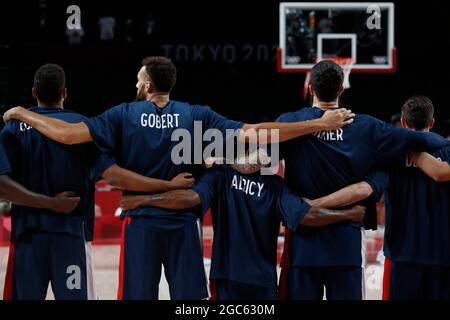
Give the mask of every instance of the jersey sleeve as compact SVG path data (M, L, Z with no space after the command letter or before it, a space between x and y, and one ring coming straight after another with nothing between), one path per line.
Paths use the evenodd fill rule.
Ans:
M450 166L450 144L449 146L441 150L440 155L441 160L443 161L447 161Z
M368 175L367 175L363 181L364 181L369 184L372 188L373 192L371 196L372 200L379 201L381 198L383 194L384 190L386 190L389 186L389 175L388 171L380 169L372 172Z
M0 175L9 175L12 173L12 169L11 165L16 162L15 158L17 157L17 153L15 143L15 127L18 121L11 121L6 125L0 133Z
M103 152L112 153L114 149L116 149L119 138L121 133L123 120L123 115L126 104L122 104L112 108L92 119L88 119L82 120L87 126L94 141L100 148Z
M214 128L218 129L225 135L227 129L237 130L242 128L243 124L242 122L232 120L228 119L206 107L202 106L194 106L193 115L194 121L202 121L203 125L203 130L205 130Z
M288 188L285 184L280 182L275 189L277 193L276 202L276 207L278 215L282 222L290 229L295 230L305 216L312 207L305 202Z
M276 120L276 122L293 122L293 120L289 113L287 113L280 115Z
M448 141L439 135L428 132L419 132L401 128L397 128L392 125L376 119L372 132L375 145L377 164L397 164L401 161L404 161L408 151L426 151L430 152L443 147L448 144Z
M366 207L366 213L363 222L364 228L367 230L376 230L378 226L376 205L381 199L384 191L388 189L389 185L389 180L390 174L388 170L378 169L370 173L365 177L363 181L367 182L372 188L373 192L370 196L359 203L359 205Z
M192 186L192 190L198 194L201 200L201 206L203 215L209 209L211 204L214 200L215 196L218 194L220 186L219 187L220 181L220 177L222 174L220 168L215 168L206 171L201 177L197 183Z
M109 154L107 153L101 153L95 157L92 162L90 168L89 176L90 180L94 183L98 181L103 173L105 171L116 163L115 159Z
M4 144L0 143L0 175L9 175L11 172L10 163L9 165L9 160L5 151L4 150L3 145Z

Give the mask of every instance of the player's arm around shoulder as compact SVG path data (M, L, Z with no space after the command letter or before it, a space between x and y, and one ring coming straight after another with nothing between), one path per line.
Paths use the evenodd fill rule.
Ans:
M63 192L53 197L51 197L41 194L35 193L27 189L13 180L8 176L4 175L0 175L0 198L5 199L15 204L29 207L47 209L54 211L56 213L69 214L75 209L80 201L80 197L78 197L72 192Z
M172 210L180 210L192 208L196 206L201 204L201 200L198 193L191 189L184 190L174 190L159 194L149 195L143 195L133 196L129 195L123 196L120 200L120 205L123 210L133 210L139 207L144 207L148 206L155 207Z
M300 225L311 227L320 227L344 221L360 222L364 219L365 213L365 208L361 206L356 206L343 210L333 210L320 207L316 205L312 205L306 202L296 194L289 190L289 188L282 183L281 178L277 177L273 184L278 187L278 191L279 196L277 202L278 211L287 227L294 230Z
M16 107L9 110L4 114L3 119L5 123L15 119L25 123L41 133L48 138L61 143L69 145L84 143L92 140L89 130L86 124L82 122L76 123L69 123L59 119L50 118L28 110L22 107Z
M219 180L224 174L222 168L215 168L207 171L200 179L200 180L189 189L183 189L173 190L159 194L134 196L130 195L123 196L120 201L121 207L124 210L132 210L138 207L149 206L172 210L180 210L189 209L201 205L204 212L206 208L208 208L213 197Z
M344 221L362 222L365 216L366 207L360 206L354 206L348 209L342 210L332 210L313 206L303 218L300 222L300 224L312 227L319 227Z
M337 208L349 206L359 202L365 200L369 197L375 201L379 201L382 197L383 193L389 186L389 171L384 168L378 168L371 172L361 181L342 188L330 194L323 197L311 200L309 199L304 199L309 205L326 208Z
M275 143L282 142L302 136L314 133L320 131L334 130L343 127L352 123L355 115L352 111L344 108L326 111L321 118L304 121L288 121L270 122L255 124L244 124L239 134L239 140L246 142L250 141L250 137L255 134L259 137L263 133L267 138L262 142L271 143Z
M373 192L373 188L367 181L362 181L343 188L335 192L320 198L314 199L312 200L303 198L307 203L313 206L327 208L337 208L347 206L361 201L371 196Z
M450 162L450 157L446 159L448 161L443 161L426 152L421 152L419 153L414 153L410 155L411 159L416 165L418 167L426 174L431 178L437 182L445 182L450 181L450 167L449 160ZM448 153L450 156L450 150Z
M195 181L195 180L190 173L182 173L178 175L171 180L155 179L156 178L147 177L121 167L116 164L114 164L102 172L101 176L111 185L118 188L130 191L139 192L147 192L151 193L158 192L164 192L178 189L182 189L191 187Z

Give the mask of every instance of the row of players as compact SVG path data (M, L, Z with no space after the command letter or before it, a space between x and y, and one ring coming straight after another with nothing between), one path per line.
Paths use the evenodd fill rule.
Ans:
M45 65L38 70L34 78L33 96L37 98L38 107L28 110L19 107L9 110L3 117L7 125L0 136L5 159L0 162L0 196L18 204L12 209L13 228L4 295L5 299L44 299L49 280L57 299L82 299L94 297L88 244L93 235L93 184L100 175L110 183L128 191L121 201L124 208L118 299L157 299L161 265L164 265L172 299L202 299L208 297L203 263L198 221L204 211L211 206L213 214L214 241L210 279L213 296L219 299L276 299L279 294L289 299L322 299L325 286L327 299L363 299L363 277L362 228L376 228L375 203L389 184L389 199L400 223L388 222L392 227L387 229L388 256L392 261L390 298L402 298L412 294L411 285L417 284L416 293L448 297L449 284L437 288L434 282L418 283L417 278L411 279L411 268L429 276L438 274L424 265L438 266L448 283L449 237L442 229L449 226L449 184L437 185L418 171L400 172L410 151L436 151L441 159L448 160L448 141L437 135L425 132L432 126L433 111L431 103L426 98L412 97L403 107L404 126L418 131L397 128L366 115L354 115L348 110L338 108L338 100L343 91L343 71L332 61L320 62L312 68L310 91L314 98L313 107L282 115L276 122L250 125L226 119L207 108L170 100L169 95L176 82L176 69L169 59L158 57L145 58L138 74L137 102L121 104L92 119L62 109L67 94L64 71L56 65ZM179 114L179 126L191 132L193 121L202 121L204 128L239 129L239 139L245 142L247 130L279 129L279 141L280 149L285 169L283 182L279 177L259 175L259 167L249 172L245 167L233 165L206 170L188 164L174 165L170 159L173 128L145 128L139 125L143 114L167 115ZM276 244L280 219L290 230L286 234L281 281L277 287L276 266ZM448 177L448 165L425 153L415 153L416 164L427 171L442 170ZM261 187L260 192L251 194L232 187L233 181L242 179ZM79 286L67 286L67 266L78 266L82 279ZM342 128L341 139L331 141L313 133ZM404 222L410 211L417 212L417 220L427 217L435 223ZM34 130L20 131L20 122L29 124ZM55 214L45 209L72 212L69 216ZM395 178L395 174L411 174L413 179ZM305 202L299 196L316 200ZM75 193L58 194L66 189ZM390 197L397 189L399 197ZM423 180L414 181L416 174ZM132 193L152 193L147 196ZM411 200L402 201L407 194ZM353 203L365 205L349 207ZM59 195L51 198L41 195Z

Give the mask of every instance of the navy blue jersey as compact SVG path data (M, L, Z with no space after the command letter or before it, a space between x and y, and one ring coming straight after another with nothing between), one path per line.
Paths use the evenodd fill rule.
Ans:
M384 252L392 261L432 265L450 265L450 182L438 183L430 178L405 157L403 165L387 171L380 171L375 179L370 183L377 192L385 188L386 222ZM450 161L450 145L432 153L435 157L445 161Z
M192 189L201 196L203 213L211 206L214 232L213 251L210 279L225 279L250 284L269 287L275 287L277 282L276 267L277 240L281 220L289 229L295 229L311 207L290 191L278 176L264 176L259 173L244 176L227 165L206 172Z
M396 164L410 149L426 150L430 148L439 148L448 144L445 139L435 134L418 132L398 128L366 115L357 115L353 123L341 129L320 132L288 141L280 146L280 158L285 160L285 179L289 187L300 196L314 199L322 197L354 183L361 182L377 165L389 165ZM361 224L350 222L345 222L334 225L318 228L310 228L302 225L292 237L289 255L289 260L292 266L331 266L335 265L358 266L362 265ZM324 111L318 108L305 108L296 112L288 113L281 116L277 121L284 122L304 121L319 118L323 115ZM372 227L376 227L374 215L372 214ZM373 202L371 212L375 212Z
M80 203L70 215L65 215L52 212L48 210L30 208L19 206L13 206L12 210L13 224L13 238L28 230L37 230L69 233L80 237L84 235L87 240L92 240L93 234L95 199L95 182L100 176L102 172L114 164L114 159L104 154L92 143L70 146L63 145L48 139L26 124L18 121L12 121L6 125L1 134L1 142L7 153L11 167L11 177L16 181L32 191L46 195L53 196L65 191L72 191L82 198ZM30 110L46 116L74 123L79 122L86 118L78 114L60 109L37 107Z
M194 166L194 157L200 157L199 161L202 162L202 145L197 145L194 149L194 139L201 140L201 136L194 136L194 121L201 121L203 131L212 128L220 129L223 133L227 129L238 129L242 127L242 123L229 120L212 111L206 107L174 101L170 101L164 108L159 108L155 103L147 101L124 103L114 107L89 121L85 121L95 142L105 151L114 155L119 165L145 176L159 179L170 180L182 172L191 172L196 176L203 171L202 165ZM161 225L164 226L167 219L173 220L182 220L196 215L194 210L186 210L181 214L168 210L156 208L144 207L122 213L131 216L147 215L161 218ZM191 147L189 159L190 163L174 164L171 158L172 151L179 141L172 141L172 133L178 129L185 129L180 132L190 133Z
M1 143L0 146L0 175L6 175L10 174L11 170L6 152L5 152L3 147Z

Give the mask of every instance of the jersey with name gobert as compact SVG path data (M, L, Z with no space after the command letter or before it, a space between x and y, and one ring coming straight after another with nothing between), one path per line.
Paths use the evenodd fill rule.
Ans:
M229 120L206 107L171 100L162 109L150 101L143 101L121 104L86 122L94 141L105 151L113 154L120 166L146 176L159 179L170 180L182 172L191 172L197 179L203 171L202 159L204 143L202 134L209 129L218 129L225 139L227 132L237 130L244 125L240 122ZM152 216L154 222L165 226L168 220L172 221L195 218L199 213L191 209L185 210L181 214L170 210L148 207L125 211L122 215L139 216Z

